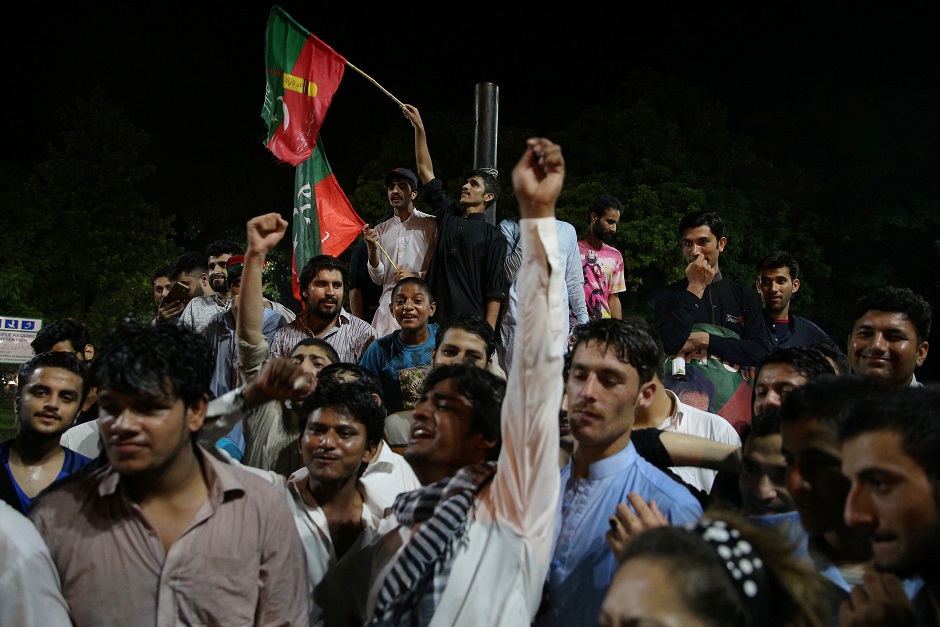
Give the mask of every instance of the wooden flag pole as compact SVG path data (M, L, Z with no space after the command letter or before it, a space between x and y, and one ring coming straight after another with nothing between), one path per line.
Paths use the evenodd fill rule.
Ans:
M346 65L352 69L359 73L379 88L383 92L393 100L399 107L404 107L403 103L383 87L376 81L370 76L365 73L354 65L348 61L346 61Z

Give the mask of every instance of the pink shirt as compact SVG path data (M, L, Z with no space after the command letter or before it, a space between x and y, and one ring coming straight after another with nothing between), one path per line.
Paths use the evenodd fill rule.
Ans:
M202 469L210 488L208 497L180 537L165 553L161 540L123 489L121 477L108 465L80 479L64 485L37 500L29 515L48 545L62 581L63 592L76 626L91 625L306 625L308 621L307 582L304 550L284 496L264 479L218 461L197 446Z
M623 292L626 290L624 271L624 263L622 255L618 250L604 243L601 250L595 249L579 239L578 246L583 270L585 298L589 317L592 320L611 317L609 301L611 294Z

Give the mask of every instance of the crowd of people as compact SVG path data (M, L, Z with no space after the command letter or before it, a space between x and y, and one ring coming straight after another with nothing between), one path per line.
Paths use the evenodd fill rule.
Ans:
M396 166L384 178L391 211L386 220L365 229L349 263L323 254L300 270L300 311L265 297L268 253L286 236L288 223L276 212L249 219L244 244L220 239L201 254L189 251L153 273L155 313L151 320L123 319L98 343L78 319L55 319L36 335L33 358L20 369L15 405L18 434L0 445L0 625L472 625L486 626L701 625L938 625L940 614L940 388L918 381L914 372L927 358L932 313L926 300L906 287L880 286L856 300L853 328L844 349L817 325L789 310L800 283L798 261L782 250L761 260L751 286L723 277L718 262L729 241L718 212L691 211L676 228L687 276L656 293L654 320L624 314L618 297L625 289L623 255L609 244L624 209L618 198L600 194L588 208L583 234L554 216L567 166L560 146L545 138L529 138L511 176L521 215L494 226L483 215L501 193L496 171L471 170L454 203L435 174L421 117L415 106L402 106L415 131L416 171Z

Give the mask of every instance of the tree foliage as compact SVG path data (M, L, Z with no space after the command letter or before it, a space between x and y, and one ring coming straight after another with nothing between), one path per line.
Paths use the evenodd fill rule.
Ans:
M120 109L99 90L76 99L60 110L61 131L59 141L49 146L49 156L16 184L12 169L4 167L2 200L5 207L15 207L15 223L18 228L5 231L2 250L5 281L16 285L0 294L0 310L9 315L39 316L48 320L69 316L83 320L96 336L109 329L124 315L147 318L154 314L149 272L181 252L173 241L174 233L169 220L161 215L157 206L141 197L136 188L152 171L152 166L141 165L138 157L149 141L147 134L134 126Z

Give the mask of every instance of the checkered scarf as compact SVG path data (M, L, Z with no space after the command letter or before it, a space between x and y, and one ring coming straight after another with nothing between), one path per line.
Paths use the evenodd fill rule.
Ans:
M417 523L426 521L413 536L384 580L377 599L374 617L367 623L367 627L387 627L396 626L423 627L429 624L448 580L455 550L466 533L469 511L475 496L484 485L489 482L496 471L495 462L463 467L451 477L413 491L400 494L394 502L393 510L402 525L410 527Z

